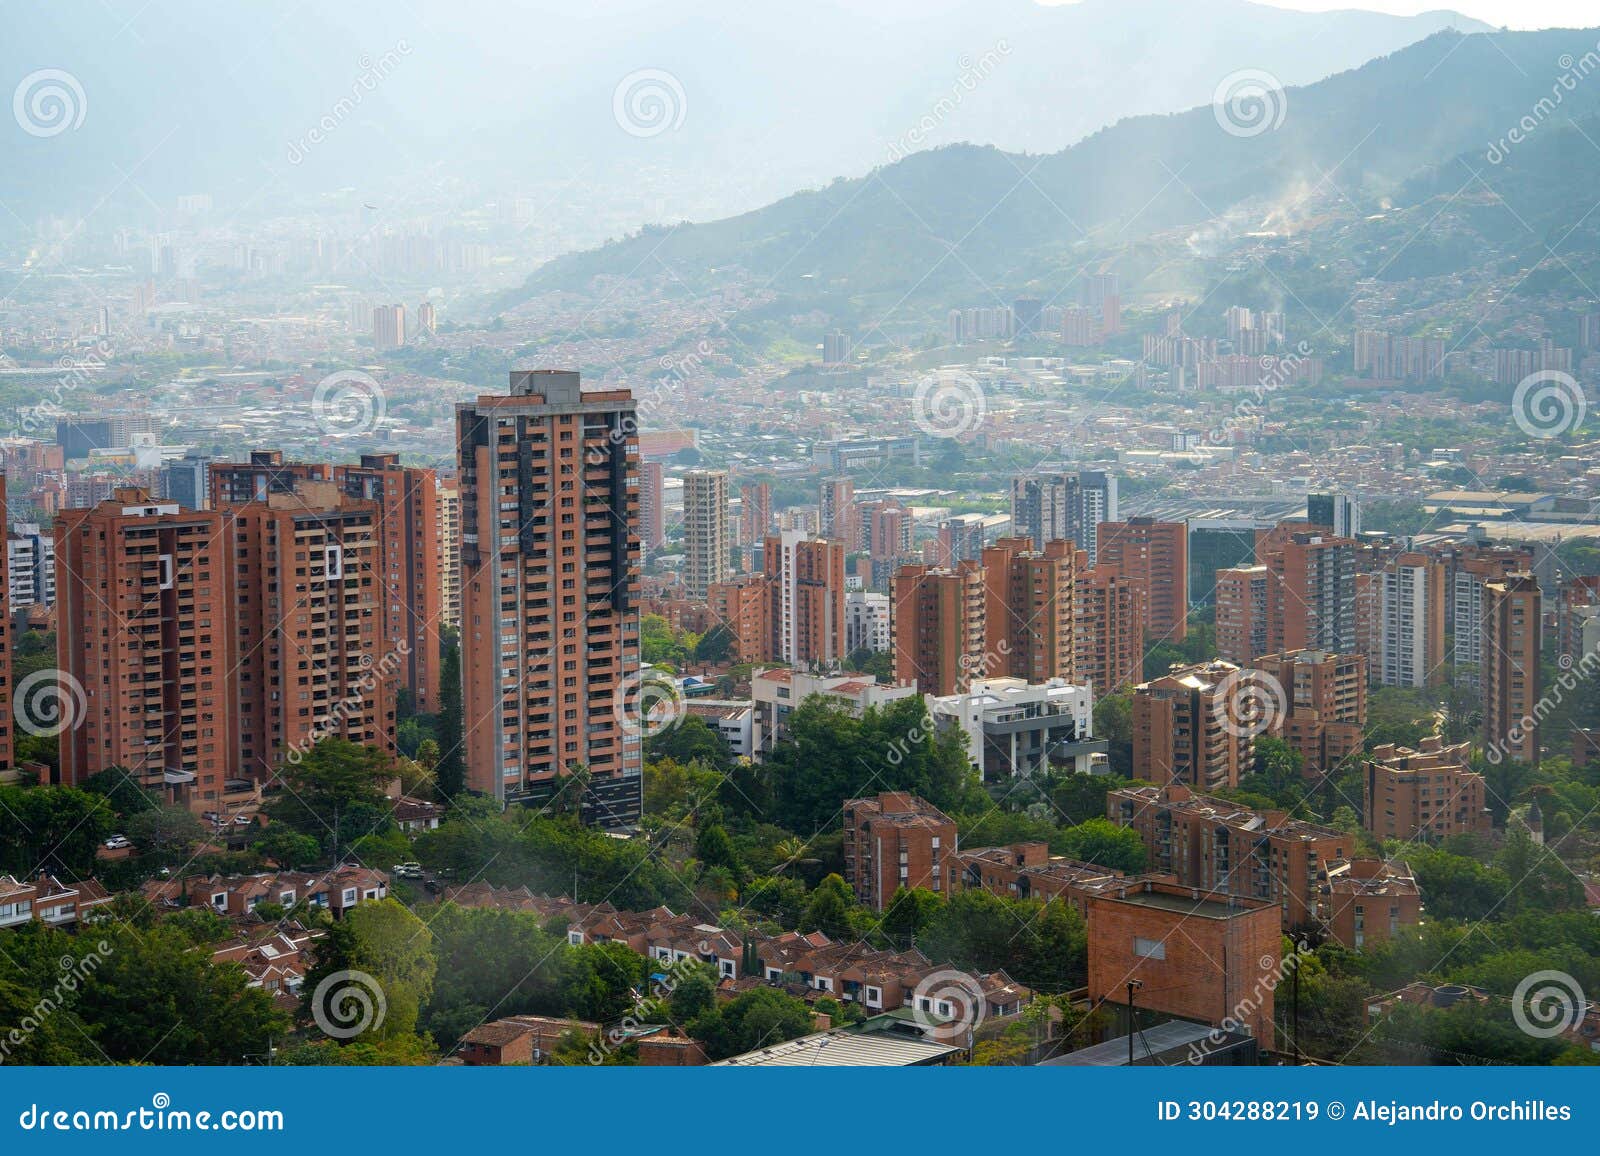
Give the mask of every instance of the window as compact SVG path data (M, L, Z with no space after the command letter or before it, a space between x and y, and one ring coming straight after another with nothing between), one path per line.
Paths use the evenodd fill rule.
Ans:
M1163 961L1166 957L1164 941L1135 936L1134 941L1133 952L1137 957Z

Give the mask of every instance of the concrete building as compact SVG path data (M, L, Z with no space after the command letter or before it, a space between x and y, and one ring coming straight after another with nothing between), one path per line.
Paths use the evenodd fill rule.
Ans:
M792 711L812 696L820 696L845 708L858 717L869 708L916 696L917 690L910 686L881 686L869 675L853 672L825 675L812 675L784 668L754 672L751 681L754 715L752 749L757 757L770 753L778 741L788 735L787 720Z
M863 591L850 591L845 596L845 650L848 655L865 649L875 653L890 652L893 648L891 608L889 595Z
M380 350L398 348L406 344L406 310L403 304L384 305L375 306L372 311L372 335L374 347Z
M1011 490L1012 534L1029 538L1037 549L1054 540L1069 540L1087 554L1090 567L1098 564L1098 532L1100 523L1119 521L1117 477L1100 471L1084 471L1077 474L1053 473L1022 475L1012 479Z
M928 698L928 708L936 726L962 733L970 762L986 782L1004 782L1016 776L1041 776L1056 767L1087 774L1102 769L1108 743L1093 741L1093 696L1088 687L1055 678L1036 685L1014 677L974 679L965 693Z
M840 664L847 655L845 601L845 548L841 542L809 538L796 530L767 536L763 549L764 568L770 581L772 604L770 620L774 638L769 658L800 667Z
M628 390L583 391L575 371L515 371L507 395L488 395L457 407L458 476L462 494L463 653L468 785L495 798L541 805L579 764L588 769L589 789L582 808L585 818L610 825L636 822L642 806L641 720L630 713L640 674L637 597L639 555L635 402Z
M438 479L436 504L439 562L441 619L443 623L459 631L461 627L462 613L460 567L460 492L457 480L451 477Z
M729 517L729 473L725 470L691 470L684 474L684 528L685 562L683 574L687 596L692 600L705 601L710 584L729 581L732 577Z
M639 495L641 547L647 557L663 547L665 540L664 485L664 467L658 459L643 459L640 463L640 476Z
M1379 661L1378 680L1382 685L1419 688L1441 684L1445 674L1445 568L1434 558L1415 552L1402 554L1382 570L1378 629Z
M56 599L56 573L53 535L44 533L38 523L11 523L6 551L9 594L9 613L27 606L54 606Z

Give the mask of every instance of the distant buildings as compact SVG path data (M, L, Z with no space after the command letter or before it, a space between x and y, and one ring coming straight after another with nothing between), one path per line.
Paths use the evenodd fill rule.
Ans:
M400 304L373 307L372 313L372 336L374 347L380 350L403 347L407 342L405 305Z
M1540 760L1539 725L1542 720L1534 706L1540 695L1541 625L1541 591L1533 574L1517 573L1484 584L1483 645L1481 684L1483 695L1483 743L1493 762L1503 758L1535 764Z
M1334 536L1355 538L1361 531L1360 504L1343 493L1309 494L1307 506L1307 521L1313 525L1326 527Z
M704 600L712 583L727 582L732 577L729 514L729 475L727 470L692 470L684 474L684 518L685 564L683 572L687 597L693 600Z
M1077 474L1049 473L1014 477L1011 484L1011 514L1013 535L1029 537L1037 548L1053 540L1069 540L1086 553L1090 567L1097 564L1100 523L1118 521L1117 478L1113 475L1098 471L1085 471Z
M1182 641L1187 635L1188 597L1188 547L1187 528L1183 522L1165 522L1146 517L1136 517L1125 521L1105 521L1100 524L1098 561L1091 560L1091 564L1113 566L1125 575L1143 581L1148 593L1148 632L1153 638L1170 642Z

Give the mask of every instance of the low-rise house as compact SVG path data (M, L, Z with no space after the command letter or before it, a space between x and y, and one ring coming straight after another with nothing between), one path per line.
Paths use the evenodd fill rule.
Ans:
M151 904L169 908L204 906L224 915L236 917L251 914L261 903L274 903L286 908L302 902L312 907L327 909L337 919L359 903L384 899L388 894L388 874L358 865L346 864L321 873L289 871L238 876L194 876L146 883L141 891Z
M480 1025L462 1037L457 1053L464 1064L474 1066L547 1065L551 1053L565 1035L572 1032L584 1037L596 1036L601 1030L600 1024L583 1021L521 1014Z
M20 926L35 919L57 927L74 926L96 908L108 904L112 897L95 879L87 879L68 884L45 872L30 880L20 880L10 875L0 875L0 929Z

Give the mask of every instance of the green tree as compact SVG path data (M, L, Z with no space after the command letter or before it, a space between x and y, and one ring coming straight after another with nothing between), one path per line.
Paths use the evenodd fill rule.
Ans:
M438 727L438 758L433 768L439 797L448 803L466 790L464 713L463 709L461 657L459 644L451 644L445 647L441 662Z
M1146 862L1146 852L1141 838L1135 830L1117 825L1104 818L1096 818L1061 831L1060 842L1064 853L1072 858L1131 874L1144 871Z
M360 745L338 738L325 738L314 746L299 762L287 762L280 773L282 789L269 800L265 809L269 817L304 835L311 836L329 846L343 846L365 834L386 830L390 824L385 788L394 776L394 765L388 754L379 748Z

